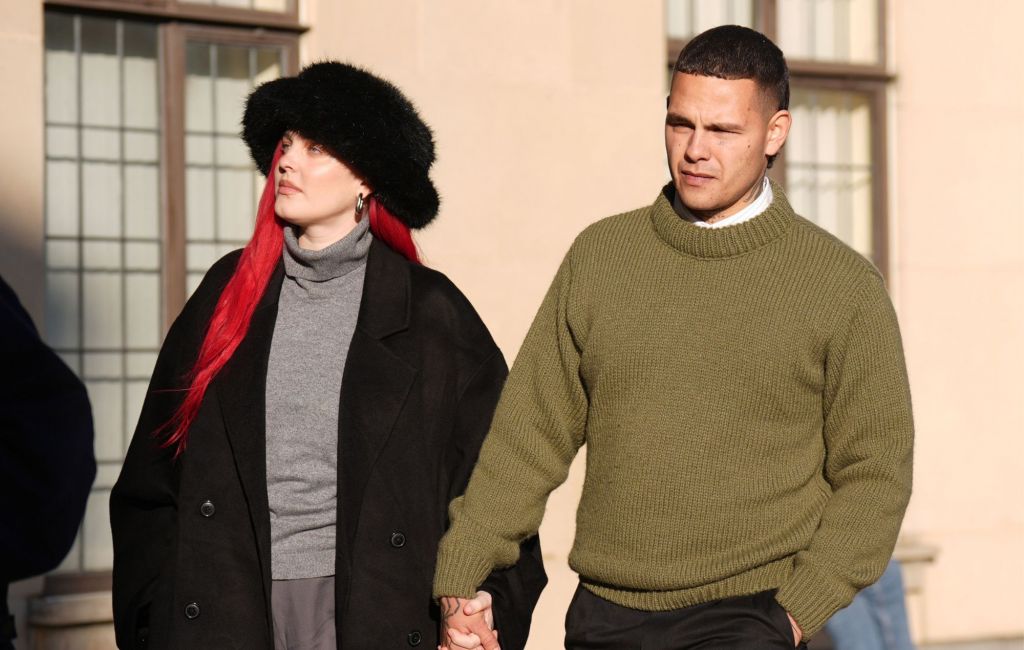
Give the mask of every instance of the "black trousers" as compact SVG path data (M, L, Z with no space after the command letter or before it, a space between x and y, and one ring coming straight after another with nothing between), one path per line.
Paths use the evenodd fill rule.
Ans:
M774 590L747 596L735 597L664 612L650 612L630 609L614 604L591 593L581 585L577 590L567 613L565 646L566 650L792 650L797 647L806 648L805 644L795 645L787 613L774 598Z

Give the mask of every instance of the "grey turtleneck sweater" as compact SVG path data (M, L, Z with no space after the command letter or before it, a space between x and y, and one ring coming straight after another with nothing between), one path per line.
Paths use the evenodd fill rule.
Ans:
M344 238L321 251L302 250L292 229L286 226L283 256L285 272L269 359L266 389L266 462L271 531L272 579L296 579L334 575L337 475L338 419L342 376L361 301L367 256L372 238L365 218Z

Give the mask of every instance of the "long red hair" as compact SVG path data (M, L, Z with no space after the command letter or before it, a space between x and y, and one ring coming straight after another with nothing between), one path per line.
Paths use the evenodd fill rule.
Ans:
M268 176L258 205L253 236L243 250L235 271L222 292L212 315L195 363L185 378L188 384L184 398L169 421L157 432L170 431L162 447L176 447L175 458L185 452L190 427L198 412L209 385L232 356L248 331L252 316L282 255L284 222L275 214L276 193L274 179L281 153L280 143L275 150ZM368 208L371 233L413 263L420 263L418 252L408 227L371 195Z

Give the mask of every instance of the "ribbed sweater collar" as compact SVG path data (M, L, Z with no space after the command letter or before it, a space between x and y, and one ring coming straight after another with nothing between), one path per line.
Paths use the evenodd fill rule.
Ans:
M772 181L771 186L774 197L772 202L766 210L754 218L739 224L717 229L702 228L688 222L678 215L671 204L676 192L671 182L665 186L652 207L651 217L654 230L669 245L683 253L697 258L725 258L744 254L757 249L784 235L795 224L795 214L780 186Z
M372 239L368 226L370 220L362 219L353 230L340 240L321 250L309 250L301 248L294 228L289 226L284 229L284 241L283 258L285 273L290 277L315 282L323 282L343 276L365 264Z

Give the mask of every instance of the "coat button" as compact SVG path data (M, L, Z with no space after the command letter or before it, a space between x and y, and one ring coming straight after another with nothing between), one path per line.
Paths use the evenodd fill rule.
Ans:
M208 518L212 517L215 513L216 509L212 501L206 500L200 505L200 512L202 516Z
M198 604L193 601L185 606L184 611L185 617L190 620L196 619L200 614L200 608Z
M407 641L409 645L414 647L419 646L422 642L422 634L417 630L412 630L407 636Z
M394 548L402 548L406 543L406 536L402 532L396 531L391 534L390 543Z

